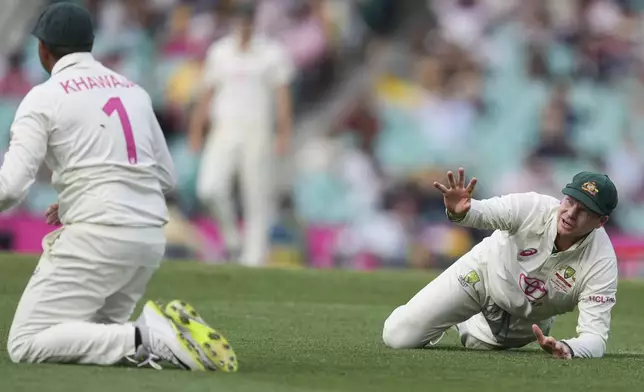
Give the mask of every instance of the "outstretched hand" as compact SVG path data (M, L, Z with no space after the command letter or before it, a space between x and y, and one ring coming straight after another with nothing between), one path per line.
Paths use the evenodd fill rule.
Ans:
M471 196L477 183L477 179L473 177L465 188L465 174L463 168L458 168L458 178L456 181L452 171L447 171L448 187L438 182L434 182L434 187L442 192L446 209L451 215L456 217L465 215L469 210L471 206Z
M556 358L561 359L565 359L567 360L572 359L572 354L570 348L565 344L557 340L553 337L549 336L545 336L542 331L538 325L534 324L532 327L533 332L537 338L537 342L541 347L545 351L551 354Z

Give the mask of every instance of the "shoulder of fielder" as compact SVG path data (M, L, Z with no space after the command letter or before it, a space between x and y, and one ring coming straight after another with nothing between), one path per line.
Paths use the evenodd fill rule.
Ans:
M52 88L51 83L47 82L36 86L28 92L21 102L15 114L14 123L22 118L27 116L35 118L39 118L43 122L51 120L52 114L55 110L54 103L55 102L52 98L55 93Z

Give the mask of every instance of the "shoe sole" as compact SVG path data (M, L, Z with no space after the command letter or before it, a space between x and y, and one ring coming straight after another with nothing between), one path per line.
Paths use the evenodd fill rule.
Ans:
M189 367L185 370L190 370L203 371L207 370L207 366L201 358L198 348L190 341L176 324L174 320L163 311L163 305L153 301L148 301L146 305L161 316L168 320L185 354L189 355L193 362L197 365L197 369L190 369Z
M237 357L232 347L226 338L219 332L208 325L201 317L193 306L185 302L178 300L174 300L167 304L165 308L165 314L181 328L186 330L194 341L202 350L205 355L212 364L218 370L229 373L237 372L238 368L238 362Z

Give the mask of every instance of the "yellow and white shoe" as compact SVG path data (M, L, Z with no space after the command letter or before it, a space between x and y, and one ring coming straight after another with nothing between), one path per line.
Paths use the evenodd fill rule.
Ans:
M147 365L159 370L162 368L157 361L167 361L185 370L192 370L203 371L207 369L206 362L202 357L198 348L188 338L187 333L183 332L158 304L149 300L145 305L141 314L135 324L141 333L142 343L134 357L131 361L137 363L139 367Z
M183 301L175 300L168 303L165 308L165 313L184 333L188 334L193 343L197 345L203 352L215 370L219 370L225 372L236 372L238 369L238 362L237 357L232 347L226 338L222 334L211 327L204 321L193 306Z

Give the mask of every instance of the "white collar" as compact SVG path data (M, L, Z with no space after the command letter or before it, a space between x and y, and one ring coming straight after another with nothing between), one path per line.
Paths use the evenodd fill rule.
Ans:
M62 57L54 66L52 70L51 74L54 75L66 68L75 64L83 62L94 61L94 59L91 53L83 52L73 53Z

